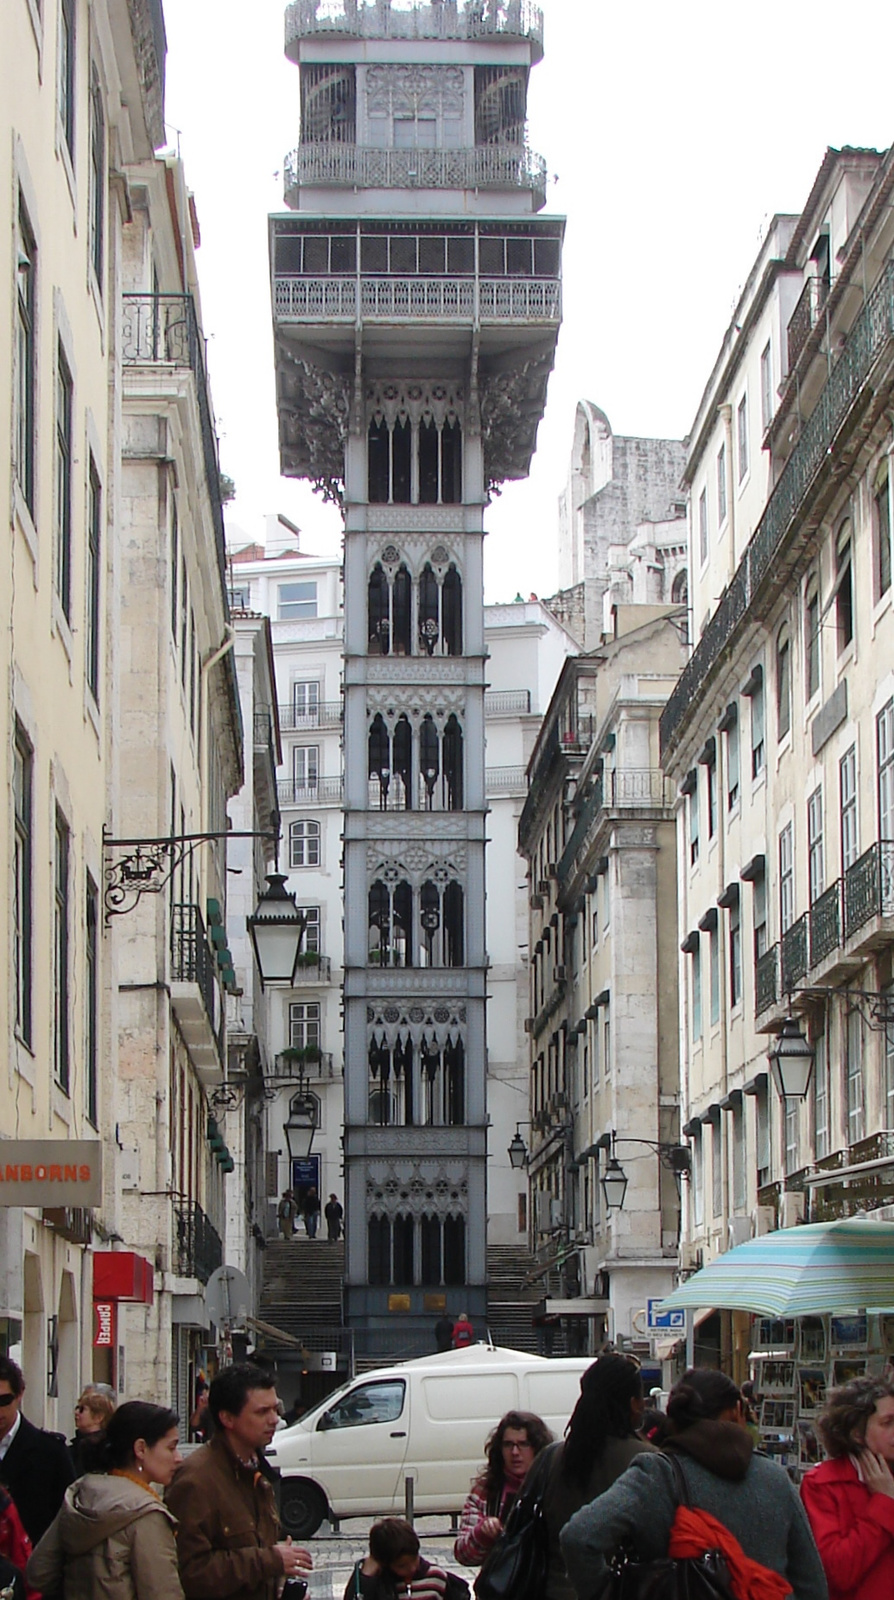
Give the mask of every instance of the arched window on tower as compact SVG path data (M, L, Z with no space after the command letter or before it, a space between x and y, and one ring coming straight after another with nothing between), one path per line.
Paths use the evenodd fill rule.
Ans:
M462 1126L465 1121L465 1068L464 1047L462 1039L456 1039L447 1043L444 1052L445 1101L445 1123L452 1126Z
M442 1281L442 1227L440 1218L435 1215L424 1214L421 1219L420 1227L421 1241L421 1276L423 1285L441 1286Z
M412 893L409 884L404 880L389 884L378 878L371 886L368 897L369 945L369 963L385 967L408 967L413 965L412 932Z
M416 427L405 413L396 416L391 426L385 416L372 416L368 429L368 498L371 504L456 504L462 501L462 429L458 416L447 416L440 425L431 413L421 417Z
M452 713L446 724L443 737L443 768L445 793L443 808L450 811L461 810L463 806L463 735L458 719Z
M383 1042L371 1042L368 1053L369 1079L369 1095L368 1114L370 1123L377 1126L411 1126L416 1122L414 1072L414 1047L410 1038L398 1040L392 1048Z
M414 1220L411 1215L400 1213L394 1219L392 1231L392 1256L393 1262L392 1281L395 1285L412 1286L415 1282L414 1253Z
M368 587L368 653L379 655L409 655L411 651L411 585L409 571L403 562L390 578L381 563L376 563L370 575Z
M440 741L434 719L430 714L426 714L421 721L419 735L419 758L420 776L423 792L423 808L427 810L440 809L435 803L435 794L439 786L440 768Z
M420 576L418 590L418 635L420 651L430 655L462 655L462 583L455 566L451 565L440 581L430 563L426 563Z
M464 939L463 918L464 898L462 886L453 880L442 886L430 879L421 885L419 900L420 941L419 946L421 965L439 967L464 965Z
M683 568L674 576L671 592L671 603L682 605L688 604L688 574L687 569Z
M370 1285L388 1285L391 1281L391 1226L387 1217L374 1213L368 1220L368 1276Z
M398 718L391 733L380 712L373 718L368 738L369 805L384 810L411 809L412 801L411 774L412 750L412 735L409 722L405 714Z
M466 1234L465 1219L461 1216L448 1216L443 1223L443 1281L446 1286L463 1286L466 1281Z

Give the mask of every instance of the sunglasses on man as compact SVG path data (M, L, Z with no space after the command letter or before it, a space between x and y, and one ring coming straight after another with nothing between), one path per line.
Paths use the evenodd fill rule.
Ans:
M5 1407L10 1404L19 1397L10 1391L9 1393L0 1393L0 1408Z

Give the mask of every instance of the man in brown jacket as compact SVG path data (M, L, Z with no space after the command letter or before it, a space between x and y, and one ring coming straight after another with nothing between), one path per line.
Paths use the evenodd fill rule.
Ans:
M212 1441L189 1456L166 1493L166 1503L178 1521L177 1540L181 1582L187 1600L274 1600L280 1578L300 1576L312 1568L309 1552L281 1539L272 1486L261 1470L262 1453L273 1437L278 1416L273 1375L248 1361L225 1369L211 1382L208 1404L216 1429Z

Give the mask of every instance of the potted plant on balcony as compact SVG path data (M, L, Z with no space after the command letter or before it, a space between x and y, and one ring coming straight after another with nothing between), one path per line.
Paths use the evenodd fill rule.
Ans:
M319 951L313 950L306 950L300 952L297 958L297 967L309 968L319 966L321 958Z

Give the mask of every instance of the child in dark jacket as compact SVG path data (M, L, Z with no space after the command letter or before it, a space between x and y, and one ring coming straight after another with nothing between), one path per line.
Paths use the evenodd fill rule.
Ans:
M463 1580L434 1566L421 1557L419 1539L411 1525L403 1519L391 1517L374 1524L369 1535L369 1556L357 1564L344 1592L344 1600L468 1600L470 1590Z

